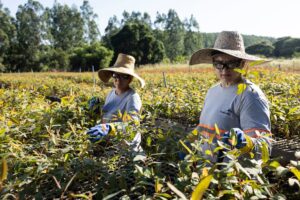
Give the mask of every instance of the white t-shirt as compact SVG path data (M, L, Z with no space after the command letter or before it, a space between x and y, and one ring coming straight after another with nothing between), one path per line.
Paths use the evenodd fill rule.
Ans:
M102 109L103 115L103 120L105 123L112 122L122 122L122 118L118 117L118 112L122 113L122 115L126 112L130 115L132 119L137 120L139 120L139 113L142 105L140 97L134 90L130 88L129 90L124 93L120 94L122 95L117 95L115 89L114 89L110 92L106 98L105 104L104 105Z

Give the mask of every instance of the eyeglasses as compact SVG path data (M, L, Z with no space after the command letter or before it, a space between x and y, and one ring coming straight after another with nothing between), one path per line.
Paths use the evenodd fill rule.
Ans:
M130 79L130 75L123 74L113 73L112 77L115 79L124 80L126 80Z
M233 61L224 63L219 61L213 61L213 65L216 69L221 70L226 69L224 68L229 69L234 69L239 67L241 63L241 60L237 60Z

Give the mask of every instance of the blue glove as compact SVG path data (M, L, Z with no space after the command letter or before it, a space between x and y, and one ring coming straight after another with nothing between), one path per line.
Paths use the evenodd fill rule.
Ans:
M237 128L233 128L232 130L236 136L237 144L235 146L237 149L240 149L246 146L247 142L247 140L246 140L244 132L241 129ZM231 131L226 132L223 136L222 141L226 144L227 144L231 146L233 146L230 142L231 136Z
M111 129L109 124L101 124L97 125L91 128L87 131L88 137L89 140L93 143L97 142L98 141L109 133Z

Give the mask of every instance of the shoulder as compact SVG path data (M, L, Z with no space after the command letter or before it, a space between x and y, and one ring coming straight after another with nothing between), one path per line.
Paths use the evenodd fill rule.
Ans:
M140 95L134 90L132 88L131 94L130 95L132 99L136 100L141 101Z
M245 92L245 96L249 97L247 98L251 98L267 100L265 95L261 89L255 84L248 80L244 81L246 82L247 87L245 91L243 92Z
M218 91L221 87L220 83L217 83L215 84L211 87L208 89L208 93L213 93Z
M108 99L109 98L113 98L115 95L115 89L113 89L107 94L106 98Z

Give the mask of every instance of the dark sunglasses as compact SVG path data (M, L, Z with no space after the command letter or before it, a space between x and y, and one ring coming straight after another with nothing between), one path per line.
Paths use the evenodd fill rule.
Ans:
M130 79L130 75L123 74L113 73L112 77L115 79L124 80L126 80Z
M216 69L221 70L226 69L224 68L229 69L234 69L240 67L241 61L242 60L237 60L233 61L224 63L219 61L213 61L213 65Z

